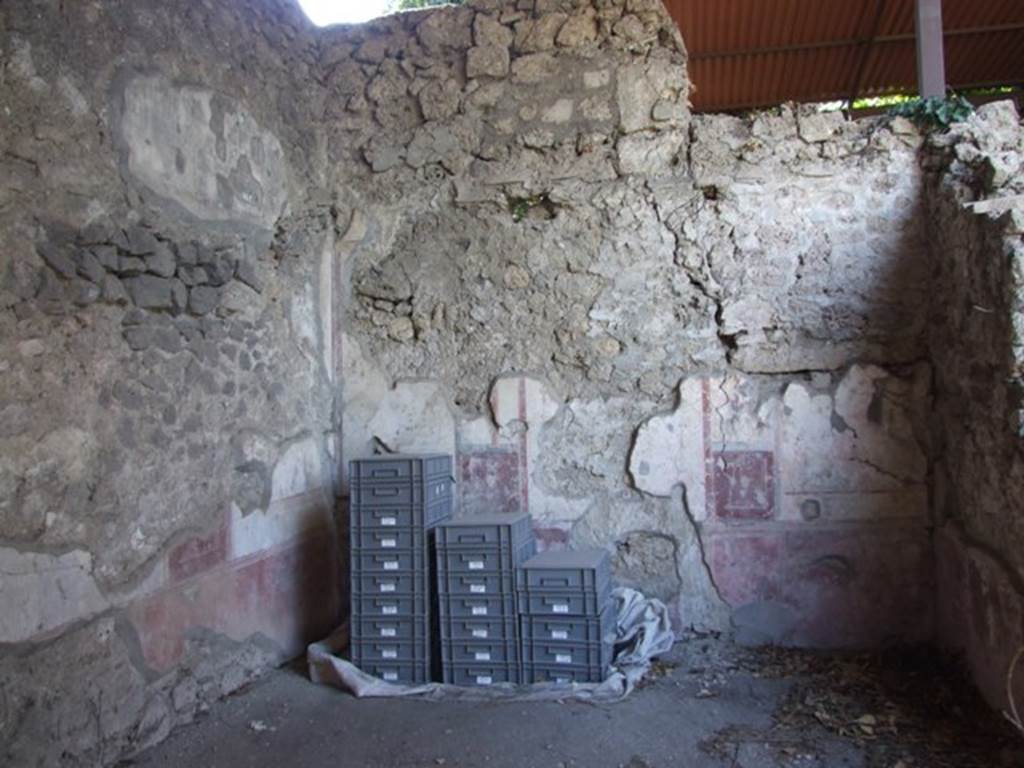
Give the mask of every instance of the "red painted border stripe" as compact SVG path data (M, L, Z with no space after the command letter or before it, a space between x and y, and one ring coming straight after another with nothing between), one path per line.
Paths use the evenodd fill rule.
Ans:
M523 426L520 432L520 440L519 451L521 472L520 479L520 489L523 512L529 512L529 474L527 448L527 411L526 378L520 377L518 387L518 416Z

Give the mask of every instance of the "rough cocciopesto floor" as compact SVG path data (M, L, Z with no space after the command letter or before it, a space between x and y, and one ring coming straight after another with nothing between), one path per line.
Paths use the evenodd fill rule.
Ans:
M177 767L289 766L315 768L427 766L509 768L627 767L744 768L995 768L1024 766L1024 743L962 683L956 665L927 651L910 650L841 656L775 650L745 651L710 638L683 642L656 667L656 677L622 704L597 706L570 702L534 704L466 704L387 700L356 700L335 690L308 684L299 665L274 672L256 685L216 705L196 724L178 730L163 744L126 763L144 768Z

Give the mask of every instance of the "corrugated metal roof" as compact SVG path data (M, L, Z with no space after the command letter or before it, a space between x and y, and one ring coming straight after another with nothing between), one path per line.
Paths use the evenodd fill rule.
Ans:
M690 76L695 86L693 101L696 111L726 111L768 106L787 101L823 101L912 90L917 86L914 32L914 0L665 0L666 6L679 25L690 55ZM952 88L1024 84L1024 0L942 0L947 81Z

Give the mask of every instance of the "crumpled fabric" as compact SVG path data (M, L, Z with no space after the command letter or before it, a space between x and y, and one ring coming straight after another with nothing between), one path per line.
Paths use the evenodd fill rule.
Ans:
M659 600L647 597L633 589L620 587L613 590L612 596L616 609L616 652L605 680L599 683L540 683L523 685L499 684L488 686L464 687L438 683L411 685L389 683L366 673L338 655L348 646L349 628L347 622L322 641L311 644L306 651L310 679L315 683L335 686L357 697L416 697L431 700L488 700L533 701L574 699L602 703L621 701L626 698L649 671L652 659L668 652L675 641L666 606Z

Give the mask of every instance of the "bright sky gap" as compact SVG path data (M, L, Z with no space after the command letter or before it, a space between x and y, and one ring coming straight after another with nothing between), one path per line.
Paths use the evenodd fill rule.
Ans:
M342 23L362 23L381 16L387 13L388 0L298 0L301 6L313 23L319 26Z

